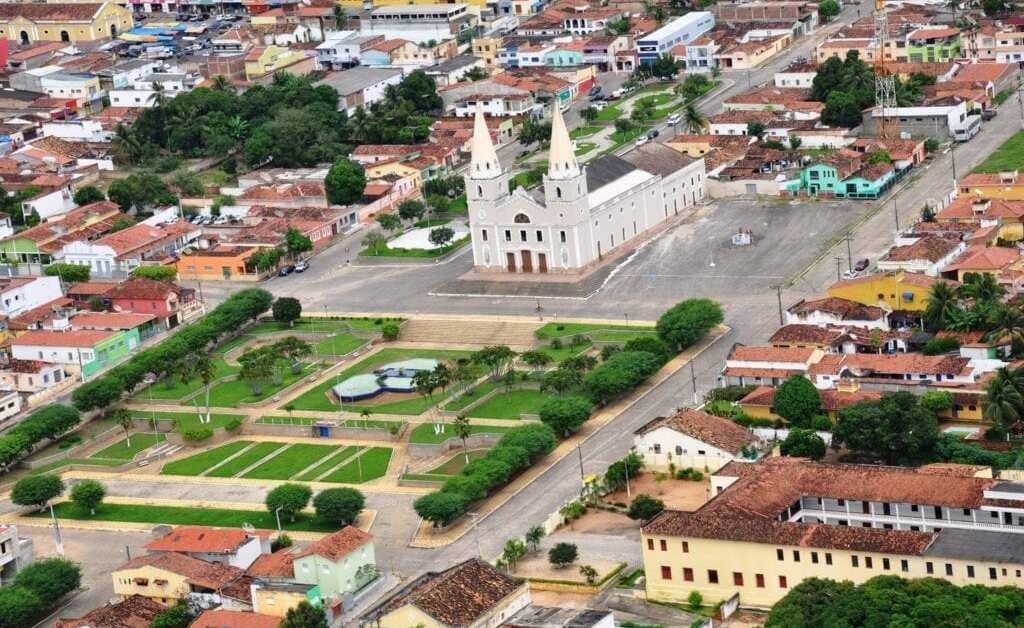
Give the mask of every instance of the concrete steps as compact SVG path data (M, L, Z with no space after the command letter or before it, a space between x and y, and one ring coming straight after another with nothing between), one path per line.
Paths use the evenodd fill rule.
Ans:
M402 326L400 341L417 343L475 345L483 346L492 345L507 345L514 348L526 349L536 346L537 342L534 333L541 323L500 321L464 320L447 320L441 319L433 320L411 319Z

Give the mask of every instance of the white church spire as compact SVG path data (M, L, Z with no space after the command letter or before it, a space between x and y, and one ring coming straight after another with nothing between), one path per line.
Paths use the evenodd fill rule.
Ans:
M501 172L501 167L484 118L482 108L478 103L475 114L474 130L471 143L470 178L487 179L498 176Z
M551 138L550 145L548 178L554 180L564 180L573 178L579 175L580 171L570 137L557 102L552 104L553 109Z

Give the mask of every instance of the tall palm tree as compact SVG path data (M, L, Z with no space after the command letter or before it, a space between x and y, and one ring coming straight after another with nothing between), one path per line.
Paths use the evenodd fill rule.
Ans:
M986 302L992 302L997 300L1003 296L1005 290L991 273L983 272L981 273L969 273L960 291L963 296L979 301Z
M983 404L983 415L986 420L996 423L1006 427L1019 419L1024 408L1024 399L1014 385L1014 375L1006 368L997 369L996 376L986 384L986 395Z
M200 423L209 423L211 419L210 386L215 374L215 367L209 354L205 352L197 352L187 356L181 361L180 374L182 382L185 386L194 378L198 378L203 384L205 391L205 415L200 415Z
M212 88L217 91L228 91L231 87L231 83L224 75L218 75L213 78L213 84Z
M990 329L986 337L991 343L1007 337L1015 344L1024 342L1024 313L1015 307L1001 306L993 309L988 322Z
M349 128L352 140L364 141L368 132L370 124L370 119L366 112L362 106L358 106L349 120Z
M347 24L348 18L347 14L344 8L339 5L335 5L332 12L336 27L337 30L343 30Z
M697 109L695 105L691 103L686 106L683 115L683 122L685 127L692 133L700 133L706 127L707 121L703 114Z
M934 284L929 291L926 308L924 312L923 319L930 330L935 331L944 329L947 323L960 308L958 302L956 292L952 285L943 281Z
M157 109L163 108L168 99L166 94L164 84L157 82L152 82L151 87L153 93L149 96L148 101Z
M144 150L143 145L134 129L121 123L116 126L113 141L113 147L115 152L121 161L127 163L138 162L142 157Z

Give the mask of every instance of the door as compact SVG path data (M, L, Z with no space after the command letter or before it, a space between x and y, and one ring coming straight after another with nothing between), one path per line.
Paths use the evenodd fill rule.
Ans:
M538 271L541 273L547 273L548 269L546 255L545 253L538 253Z
M522 265L522 271L525 273L529 273L533 272L532 260L532 256L530 251L525 250L521 251Z
M516 272L516 261L515 254L511 252L507 252L507 272Z

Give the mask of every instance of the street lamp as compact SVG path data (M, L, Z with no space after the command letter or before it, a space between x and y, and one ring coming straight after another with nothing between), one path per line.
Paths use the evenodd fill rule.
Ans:
M151 423L153 428L154 442L156 441L157 435L157 423L155 415L155 410L153 409L152 388L157 380L156 374L152 372L149 372L144 375L143 381L147 386L147 396L151 409Z
M467 514L473 521L473 525L472 527L474 531L475 541L477 553L477 558L482 560L482 555L480 541L478 524L479 518L479 514L475 512L467 512Z
M282 531L279 512L284 508L284 506L280 506L275 509L275 516L278 530L280 535Z
M65 552L58 521L55 515L53 504L49 503L49 508L54 529L55 540L55 544L57 552L61 557L65 557Z

